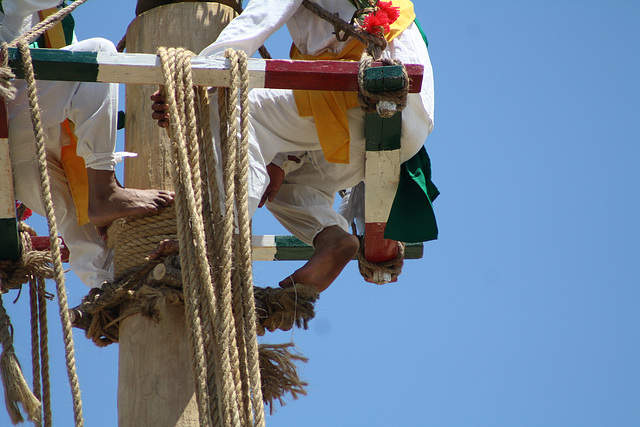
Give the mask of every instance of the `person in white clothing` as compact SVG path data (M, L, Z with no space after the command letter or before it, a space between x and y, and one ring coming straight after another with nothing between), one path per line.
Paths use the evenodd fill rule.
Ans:
M314 117L300 117L293 90L253 89L250 93L250 143L259 145L261 155L251 159L252 164L269 171L270 182L266 190L264 182L250 182L251 207L265 204L285 227L300 239L314 246L316 251L308 263L281 282L281 286L290 286L293 281L312 285L319 291L325 290L336 278L358 249L358 240L348 232L347 222L332 207L336 191L354 186L364 179L365 149L364 122L365 114L359 107L347 110L350 141L347 163L331 163L323 155ZM222 57L227 48L241 49L251 56L277 29L286 24L295 46L302 55L340 54L353 40L340 41L336 38L334 26L320 18L302 5L303 0L251 0L243 13L234 19L221 33L216 41L202 51L199 56ZM409 23L382 53L382 57L398 59L407 64L420 64L424 66L423 85L420 93L409 95L402 119L401 162L407 161L418 152L433 127L433 76L427 48L420 31L414 23ZM316 4L349 22L357 8L348 0L312 0ZM168 125L165 101L159 94L154 94L153 117L163 127ZM413 5L407 0L403 2L413 15Z
M99 286L104 281L113 279L112 254L96 231L96 226L103 235L107 226L116 218L160 210L172 202L174 193L166 191L123 189L115 178L115 154L118 94L116 84L70 82L38 81L37 86L46 140L47 159L54 209L61 233L70 251L70 267L85 284L91 287ZM8 103L9 142L16 197L40 215L45 213L40 194L40 177L38 171L34 131L31 121L25 80L14 80L18 95ZM61 151L65 142L61 136L61 123L68 119L74 123L77 140L77 155L83 158L88 176L88 212L89 224L79 226L76 211L68 181L61 162ZM38 11L58 6L61 0L3 0L0 16L0 42L10 42L40 22ZM106 39L95 38L68 45L65 50L84 51L117 52L112 43Z

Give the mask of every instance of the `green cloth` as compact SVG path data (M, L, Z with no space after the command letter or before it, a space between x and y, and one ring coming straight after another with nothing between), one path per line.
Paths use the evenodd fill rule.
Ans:
M438 229L432 203L440 193L437 188L431 180L431 163L424 145L417 154L401 165L401 174L397 192L395 196L385 230L384 238L410 243L437 239ZM416 18L415 23L421 34L428 48L428 39Z
M410 159L402 164L399 185L392 206L385 230L384 238L411 243L437 239L438 231L435 215L432 207L432 203L440 193L431 180L431 164L426 150L423 146L418 153Z

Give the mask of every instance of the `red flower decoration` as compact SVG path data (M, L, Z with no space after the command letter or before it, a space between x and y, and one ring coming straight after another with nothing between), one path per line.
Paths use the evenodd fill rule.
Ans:
M391 1L386 2L384 1L380 1L376 4L379 10L387 14L389 20L389 24L394 23L399 18L400 14L400 8L393 6Z
M362 28L368 33L375 34L382 36L390 31L390 24L394 23L399 17L400 14L399 7L392 6L392 2L378 1L375 12L373 12L366 16L362 24Z

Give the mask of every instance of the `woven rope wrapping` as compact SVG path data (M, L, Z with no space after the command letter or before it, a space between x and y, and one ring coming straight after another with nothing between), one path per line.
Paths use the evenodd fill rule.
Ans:
M114 249L115 276L119 277L125 271L145 263L149 252L153 251L163 239L177 239L177 231L175 206L171 205L157 214L129 217L114 221L108 231L109 236L108 241L109 247Z
M409 76L407 71L401 61L393 59L381 59L383 66L402 65L404 85L401 89L392 91L375 92L371 92L366 89L364 76L366 70L372 66L374 59L367 51L364 51L359 64L358 77L359 86L358 99L363 110L368 113L376 113L385 118L391 117L398 111L404 110L407 104L407 96L409 92Z
M389 282L379 282L374 279L374 272L379 271L387 273L392 277L390 281L395 281L402 271L404 260L405 244L401 242L398 242L398 254L396 258L386 261L377 263L367 260L364 255L364 245L361 243L358 255L358 260L359 270L361 274L367 281L380 285Z

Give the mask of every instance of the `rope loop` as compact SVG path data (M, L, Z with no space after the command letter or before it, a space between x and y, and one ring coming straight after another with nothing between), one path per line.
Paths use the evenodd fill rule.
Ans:
M398 254L396 258L386 261L378 263L372 262L366 259L364 255L364 244L361 242L358 254L358 260L359 270L361 274L368 282L380 285L387 283L388 282L379 282L374 279L374 272L379 271L385 272L390 274L391 278L390 282L395 281L398 277L401 274L404 262L405 244L401 242L398 242Z
M371 92L365 88L365 72L372 66L375 59L368 51L364 51L360 60L358 74L358 81L359 85L358 100L363 110L367 113L375 113L384 118L390 118L397 112L405 109L407 104L407 98L409 91L409 76L405 66L400 60L384 58L379 61L385 66L391 66L398 65L402 66L403 74L403 85L401 89L389 91L375 92Z

